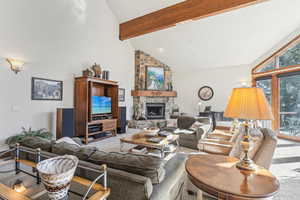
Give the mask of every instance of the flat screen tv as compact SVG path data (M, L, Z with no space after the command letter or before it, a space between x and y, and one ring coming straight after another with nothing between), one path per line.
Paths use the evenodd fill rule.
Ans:
M110 97L100 96L92 96L92 114L110 114L112 111L112 106L111 99Z

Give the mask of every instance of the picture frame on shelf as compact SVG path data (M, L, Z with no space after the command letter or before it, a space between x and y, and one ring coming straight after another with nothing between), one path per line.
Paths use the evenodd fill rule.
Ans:
M33 77L32 76L31 91L31 100L45 100L58 101L62 101L63 99L63 81L54 80L41 78Z
M165 90L165 71L163 67L155 66L147 66L146 69L146 86L145 86L147 90Z
M125 102L125 95L126 91L125 88L119 88L118 94L119 102Z

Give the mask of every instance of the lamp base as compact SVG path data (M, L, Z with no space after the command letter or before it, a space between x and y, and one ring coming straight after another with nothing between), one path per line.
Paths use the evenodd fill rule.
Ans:
M256 171L258 168L256 164L250 159L244 159L242 160L236 164L236 167L241 170L254 171Z

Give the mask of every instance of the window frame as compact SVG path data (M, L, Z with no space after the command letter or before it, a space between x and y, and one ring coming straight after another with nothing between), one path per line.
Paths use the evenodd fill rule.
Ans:
M279 108L280 102L280 92L279 77L285 74L291 73L294 72L300 72L300 64L291 66L281 67L279 65L279 57L289 50L291 48L300 43L300 35L299 35L291 41L289 42L281 48L266 59L253 68L251 72L252 78L252 86L256 88L256 81L271 77L272 83L272 105L271 105L274 117L274 119L272 122L272 128L276 131L278 132L278 137L295 141L300 142L300 137L290 136L288 136L279 132L280 124L280 116L279 112L280 112ZM275 59L275 69L270 70L263 72L258 72L256 71L262 68L272 60L273 59Z

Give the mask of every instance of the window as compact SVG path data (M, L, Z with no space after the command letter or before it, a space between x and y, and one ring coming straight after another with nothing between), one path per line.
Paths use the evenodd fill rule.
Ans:
M270 78L266 78L268 79L257 80L256 83L256 87L262 88L268 101L270 104L271 106L272 102L272 79Z
M299 36L285 46L252 70L253 85L262 88L272 108L275 119L272 124L274 129L280 132L279 136L289 139L300 141L300 36Z
M279 106L280 108L280 131L285 134L293 136L300 136L300 73L298 74L290 75L286 75L280 76L279 80L280 84L280 90L279 94L280 102Z
M256 72L260 73L258 72L264 72L272 70L276 69L275 68L276 63L275 59L273 59L271 60L265 64L261 67L256 70Z
M300 64L300 43L298 43L298 44L286 51L283 55L279 56L279 65L280 67L284 67L298 65Z

